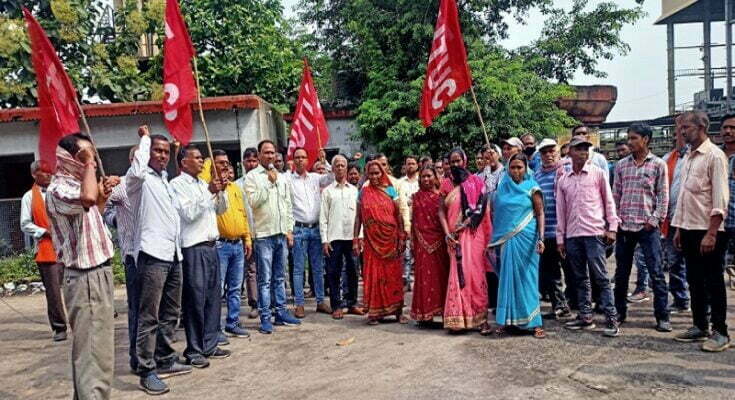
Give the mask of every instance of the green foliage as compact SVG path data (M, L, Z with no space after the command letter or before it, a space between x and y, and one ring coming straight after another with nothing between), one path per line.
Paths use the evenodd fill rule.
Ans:
M39 271L34 259L34 253L27 251L14 256L0 258L0 285L9 282L23 282L40 281Z

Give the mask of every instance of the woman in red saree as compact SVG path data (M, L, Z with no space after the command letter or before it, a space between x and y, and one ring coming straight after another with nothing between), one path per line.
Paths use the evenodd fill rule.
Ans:
M487 199L483 180L466 170L467 158L463 150L455 149L450 153L451 173L454 187L444 200L440 215L449 248L450 260L450 269L444 313L444 327L452 331L459 331L480 328L487 331L488 292L485 274L492 269L485 253L485 247L489 241L492 231L491 222L486 205Z
M374 325L385 316L394 315L400 323L408 323L407 319L402 313L404 302L402 257L405 247L406 236L398 206L399 194L391 184L386 172L377 161L372 161L365 166L370 183L361 190L358 201L354 230L356 239L362 227L364 235L363 257L364 301L368 317L368 324ZM359 240L353 240L353 251L359 255L360 249Z
M437 187L439 182L437 174L433 167L423 168L420 175L420 190L412 196L412 249L414 260L415 283L411 307L411 318L417 321L420 326L432 321L435 316L443 315L449 269L449 258L445 241L445 236L439 217L439 210L441 206L442 198Z

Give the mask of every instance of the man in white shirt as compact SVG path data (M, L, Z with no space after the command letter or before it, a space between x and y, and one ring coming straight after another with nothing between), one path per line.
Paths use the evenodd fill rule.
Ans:
M293 248L294 270L294 288L295 316L303 319L305 315L304 306L304 283L305 271L307 256L311 268L317 304L316 312L331 314L332 310L324 301L324 278L322 249L319 228L319 218L321 189L327 186L332 180L332 174L322 175L308 172L308 154L304 148L295 148L293 155L295 171L289 174L294 222L294 244Z
M35 259L44 285L47 304L47 312L51 328L54 333L53 340L58 341L66 340L67 322L61 295L61 286L63 281L64 265L57 260L51 237L50 228L51 221L46 212L46 190L51 180L51 171L47 164L39 160L32 162L30 169L34 180L33 188L25 193L21 201L21 211L20 226L22 231L32 237L34 241Z
M203 156L195 145L189 144L181 149L178 159L182 174L170 182L177 199L177 208L181 225L181 243L183 258L183 276L182 305L187 343L184 355L188 363L195 367L202 368L208 365L206 358L227 358L231 352L217 348L221 308L220 303L221 295L219 262L215 244L219 237L216 216L225 213L227 209L227 196L222 192L223 186L218 170L209 185L198 177L203 168Z
M415 155L406 157L404 162L405 172L405 176L399 179L400 191L405 198L409 209L409 219L411 214L412 200L412 196L419 190L418 167L418 159ZM404 274L403 274L405 290L407 291L411 291L411 270L412 272L414 262L411 249L411 244L409 240L406 241L406 249L404 253Z
M321 240L324 254L327 258L327 275L330 292L330 302L333 312L331 316L335 319L343 319L343 308L348 308L348 314L359 315L365 314L357 305L358 277L356 265L352 256L352 247L354 223L356 212L358 189L347 181L347 160L344 156L338 155L332 159L332 166L336 181L325 188L322 194L319 219ZM345 295L341 296L343 266L346 266L347 289Z

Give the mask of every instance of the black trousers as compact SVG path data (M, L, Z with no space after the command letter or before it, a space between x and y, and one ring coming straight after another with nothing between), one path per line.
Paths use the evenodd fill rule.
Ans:
M45 291L45 295L47 303L47 313L51 329L55 332L66 332L67 326L66 314L64 310L64 305L62 301L61 288L64 272L64 265L61 263L37 263Z
M136 351L138 362L138 373L143 377L159 367L169 367L177 357L176 352L173 347L175 330L180 310L182 287L182 270L181 265L178 261L168 262L153 257L140 251L136 268L136 275L139 299L138 312L138 324L136 344Z
M545 250L540 258L539 283L541 293L549 296L553 310L567 310L568 306L562 283L562 260L555 239L544 239Z
M714 251L707 254L701 254L700 249L701 242L707 231L697 231L680 229L680 237L686 264L687 281L689 286L693 321L694 325L704 331L708 330L710 321L714 330L724 336L728 336L726 321L727 298L723 272L724 274L725 253L727 246L727 238L725 232L718 232ZM712 313L708 319L708 309Z
M358 280L357 270L352 253L352 241L346 240L331 241L332 251L327 259L326 267L331 309L336 310L345 307L351 307L355 306L357 302ZM340 296L341 292L341 282L343 267L345 268L347 280L347 290L344 296Z
M212 355L217 346L219 332L221 308L221 290L219 261L216 249L213 245L205 244L200 244L186 248L182 248L183 259L182 270L183 274L182 297L183 321L187 342L184 357L191 359L195 357Z

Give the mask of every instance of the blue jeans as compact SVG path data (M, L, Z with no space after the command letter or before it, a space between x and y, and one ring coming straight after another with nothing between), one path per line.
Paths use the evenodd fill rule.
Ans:
M320 232L318 227L310 228L294 227L294 245L293 249L294 269L294 301L296 306L302 306L305 304L304 295L304 285L305 271L307 255L313 276L314 285L313 289L316 295L316 300L318 304L324 303L324 281L323 258L321 239Z
M627 294L635 249L639 244L645 259L645 265L654 289L654 311L656 320L669 321L668 298L668 288L663 270L660 231L656 229L650 231L642 230L635 232L620 229L618 233L616 245L616 258L617 266L615 276L615 306L621 320L625 320L627 313Z
M673 243L673 239L676 229L671 227L666 238L664 238L663 243L666 267L669 274L669 290L673 297L673 305L682 308L688 308L690 303L689 291L686 273L686 267L683 252L676 249Z
M643 253L641 245L635 249L634 257L637 273L636 286L633 293L647 292L648 286L652 287L652 284L649 278L648 268L646 263L646 259Z
M606 269L606 245L602 236L573 237L566 240L566 251L576 286L580 317L585 320L591 321L593 316L591 282L592 278L600 290L599 305L603 310L608 320L617 321L617 312L614 304L613 295Z
M219 259L220 267L221 287L224 292L227 305L227 312L225 322L225 327L230 330L238 325L241 306L241 297L242 285L244 278L244 253L243 244L241 240L235 243L221 240L217 242L217 250Z
M258 306L259 312L262 319L271 317L271 301L274 302L277 313L286 312L285 273L285 268L287 261L287 246L285 234L278 234L272 236L256 239L254 244L257 260ZM271 289L273 286L273 300L271 297Z

